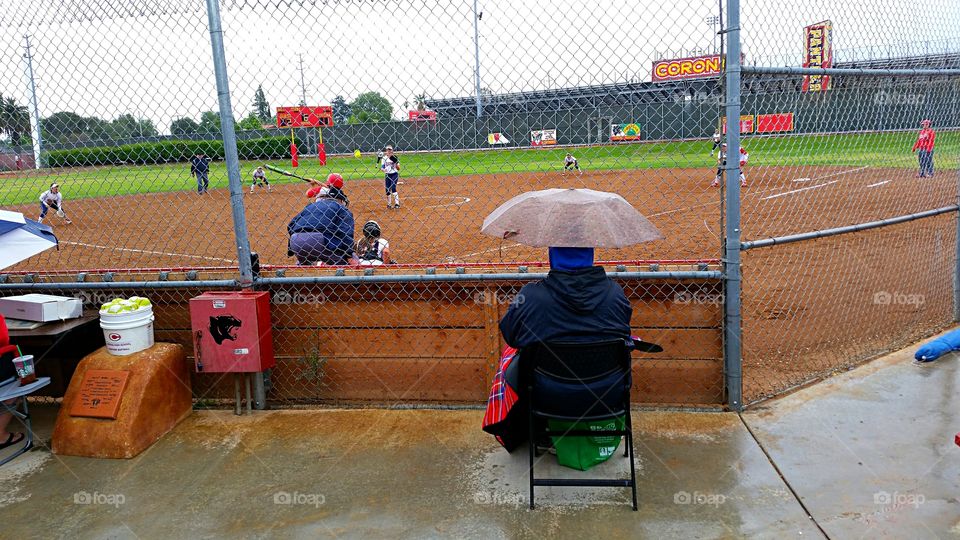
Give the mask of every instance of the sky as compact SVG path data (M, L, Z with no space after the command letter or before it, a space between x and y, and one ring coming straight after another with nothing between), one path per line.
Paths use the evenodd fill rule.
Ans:
M308 104L327 104L339 94L349 101L365 91L377 91L389 99L399 120L418 93L437 98L474 95L475 58L473 0L346 0L342 1L222 0L222 20L234 115L240 119L251 111L254 91L261 84L272 107L298 104L303 93ZM111 119L125 113L151 119L163 133L175 117L188 116L198 120L201 112L218 109L206 6L201 0L0 0L0 93L27 104L23 35L30 34L41 117L64 110ZM716 38L706 18L719 14L717 1L685 0L676 1L478 0L481 87L497 93L649 79L653 59L685 56L713 48ZM960 50L960 3L955 0L823 0L815 3L780 0L743 0L740 23L747 62L762 65L799 65L803 56L803 26L829 18L833 23L837 58L918 54L928 50Z

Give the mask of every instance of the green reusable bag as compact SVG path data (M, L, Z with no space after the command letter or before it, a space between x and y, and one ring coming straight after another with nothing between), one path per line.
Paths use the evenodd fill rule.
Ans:
M560 465L583 471L607 460L616 453L621 441L621 436L572 437L563 437L553 436L552 439ZM570 429L587 430L621 430L625 428L625 420L623 416L601 420L573 422L550 419L548 423L549 430L562 432Z

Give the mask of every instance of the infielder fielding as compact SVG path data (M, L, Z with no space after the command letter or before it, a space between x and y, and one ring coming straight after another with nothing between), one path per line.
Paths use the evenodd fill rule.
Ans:
M39 198L41 208L41 212L37 222L42 223L50 207L55 211L56 215L63 219L67 225L73 223L66 215L62 207L62 195L59 190L59 184L52 183L49 190L42 193Z
M727 159L727 143L722 143L717 155L717 166L715 178L710 187L719 187L723 172ZM741 187L747 187L747 184L743 170L749 156L745 149L741 146L739 160L740 168L740 177Z
M385 174L385 191L387 199L387 208L400 208L400 200L397 190L397 186L399 179L400 166L398 157L394 155L394 151L392 146L385 147L385 154L380 164L380 168Z
M258 166L252 174L253 182L250 189L250 193L253 193L256 186L266 186L268 192L272 190L269 182L265 175L264 169L262 166Z
M582 171L579 166L577 160L571 153L567 153L565 157L564 164L564 173L568 170L576 170L582 176Z

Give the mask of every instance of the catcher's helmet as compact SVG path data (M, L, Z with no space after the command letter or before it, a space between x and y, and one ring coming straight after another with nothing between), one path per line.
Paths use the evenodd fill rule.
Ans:
M371 238L377 238L381 236L381 229L379 225L376 221L371 220L365 223L362 229L364 236Z

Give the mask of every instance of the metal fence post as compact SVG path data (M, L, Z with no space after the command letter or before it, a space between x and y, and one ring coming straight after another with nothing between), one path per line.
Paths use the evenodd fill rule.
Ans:
M247 289L252 288L253 282L251 252L243 202L243 191L229 85L218 0L206 0L208 12L209 27L218 96L222 135L229 186L239 269L239 281L241 288ZM265 409L265 395L263 374L258 372L254 378L254 401L257 409Z
M953 318L954 322L960 322L960 209L958 209L956 219L955 259L955 268L953 278ZM957 204L960 208L960 168L957 171Z
M727 0L727 32L726 91L725 115L727 119L727 157L724 169L726 205L724 255L724 382L727 404L730 409L736 411L742 410L742 340L740 243L741 239L740 173L739 158L740 136L740 86L741 82L740 35L740 13L739 0Z

